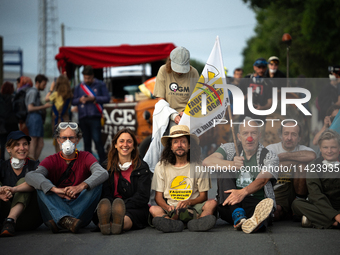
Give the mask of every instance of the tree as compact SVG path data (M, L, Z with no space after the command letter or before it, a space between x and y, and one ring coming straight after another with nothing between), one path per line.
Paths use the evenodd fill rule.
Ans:
M278 0L274 1L266 0L242 0L246 3L255 11L258 24L256 26L255 31L256 35L248 40L246 48L243 51L244 60L243 65L246 73L253 72L252 65L256 58L261 57L267 58L273 55L280 57L280 70L286 72L286 47L282 44L281 40L283 33L289 33L292 37L293 41L290 50L290 77L296 77L302 73L307 77L328 77L327 66L331 65L340 64L340 50L339 52L340 38L338 32L340 28L340 1L332 0Z

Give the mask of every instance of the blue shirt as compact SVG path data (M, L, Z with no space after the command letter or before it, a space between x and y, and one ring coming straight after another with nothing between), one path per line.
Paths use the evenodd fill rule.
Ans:
M74 96L72 100L72 105L77 105L78 107L78 115L79 119L81 119L87 117L92 117L96 116L101 117L101 114L94 103L95 102L86 102L86 104L82 104L79 99L83 96L86 96L86 94L80 86L80 84L75 88L74 92ZM105 103L109 103L110 101L110 96L108 91L104 82L96 79L94 79L93 83L89 86L96 95L95 97L96 99L96 103L100 104L101 106Z

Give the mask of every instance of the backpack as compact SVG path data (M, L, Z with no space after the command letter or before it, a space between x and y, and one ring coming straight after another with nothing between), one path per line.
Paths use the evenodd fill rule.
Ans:
M24 90L20 90L19 92L15 94L13 101L13 110L18 120L24 122L26 119L28 113L27 108L25 102L26 95L26 91Z
M2 95L0 93L0 134L2 135L7 133L5 126L6 114L5 100L4 99Z

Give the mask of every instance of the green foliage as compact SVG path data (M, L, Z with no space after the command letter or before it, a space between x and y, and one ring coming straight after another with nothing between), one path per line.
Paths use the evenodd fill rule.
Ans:
M190 65L191 65L196 68L199 74L199 76L202 72L204 68L205 64L205 63L199 61L194 59L191 59L190 61Z
M328 76L327 67L329 65L340 64L340 53L339 49L340 41L340 37L338 33L340 26L340 1L332 0L279 0L275 1L263 0L242 0L246 3L254 10L256 14L257 24L255 30L256 35L248 40L246 48L243 51L245 73L253 72L253 63L256 58L261 57L268 58L273 55L278 56L281 63L279 69L286 73L287 46L281 40L283 33L289 33L292 37L292 44L289 49L289 77L296 77L302 73L307 77L324 77Z

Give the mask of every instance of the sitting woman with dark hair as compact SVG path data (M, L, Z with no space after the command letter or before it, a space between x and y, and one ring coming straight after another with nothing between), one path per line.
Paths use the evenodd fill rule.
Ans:
M98 205L97 211L98 219L94 219L95 224L99 221L99 227L103 235L114 234L120 234L123 230L126 231L130 229L141 229L146 227L148 223L149 208L148 204L151 186L151 173L147 164L139 158L139 154L136 137L130 129L125 128L119 131L112 140L110 150L108 154L108 159L103 163L103 167L107 169L110 175L109 179L103 184L102 198Z
M34 188L28 185L25 181L25 177L28 172L35 170L39 163L39 161L33 161L28 158L28 155L31 138L27 136L21 131L12 131L7 138L6 148L11 158L5 161L0 160L0 224L3 223L0 236L15 236L15 230L34 230L42 224L42 220L38 206L36 193Z

